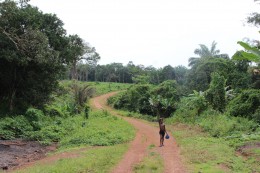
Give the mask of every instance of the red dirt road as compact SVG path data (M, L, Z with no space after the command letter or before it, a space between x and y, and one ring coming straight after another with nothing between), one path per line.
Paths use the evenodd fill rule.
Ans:
M180 152L178 147L172 136L169 140L165 140L163 147L159 147L159 127L149 124L144 121L126 117L121 117L134 126L136 130L136 134L135 138L131 143L129 149L125 154L123 158L116 167L111 171L114 173L128 173L132 172L132 167L141 162L147 153L147 148L152 145L156 145L155 151L160 154L163 159L164 163L164 173L185 173L186 171L180 157ZM107 110L114 114L118 116L113 109L106 105L106 99L113 95L117 93L115 92L93 98L91 101L92 107L99 109Z

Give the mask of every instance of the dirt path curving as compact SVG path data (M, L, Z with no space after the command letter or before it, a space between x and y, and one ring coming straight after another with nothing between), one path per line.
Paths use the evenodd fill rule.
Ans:
M126 117L121 117L134 126L137 130L135 139L132 141L128 151L125 154L123 158L118 165L114 168L113 173L128 173L132 172L133 166L139 163L145 158L147 148L151 145L156 145L156 152L160 154L164 161L164 173L185 173L186 171L180 157L180 152L175 141L174 141L172 137L168 140L165 140L165 147L159 147L159 131L157 126L150 125L144 121ZM115 92L107 94L91 99L91 103L92 107L99 109L107 110L118 116L113 109L106 105L106 100L113 95L117 93Z

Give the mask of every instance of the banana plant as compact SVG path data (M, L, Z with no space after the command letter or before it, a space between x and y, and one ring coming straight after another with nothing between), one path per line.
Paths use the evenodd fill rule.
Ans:
M239 60L244 60L251 61L256 63L260 63L260 50L258 48L251 46L247 43L240 41L236 42L246 50L244 51L245 50L237 51L232 57L232 59Z

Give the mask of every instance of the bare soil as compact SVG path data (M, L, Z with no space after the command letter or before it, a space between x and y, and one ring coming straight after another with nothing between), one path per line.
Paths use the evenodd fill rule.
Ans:
M41 159L45 157L46 153L52 151L56 149L56 144L54 144L50 146L44 146L39 143L40 142L32 141L26 141L19 139L15 139L17 140L0 140L0 168L3 170L12 170L17 168L30 162Z
M242 146L237 149L237 154L240 155L245 156L243 157L250 158L248 157L253 156L255 157L257 161L260 161L260 157L258 153L258 155L253 152L252 151L252 150L257 149L259 149L260 147L260 142L250 142L252 143L248 143Z
M121 117L134 126L137 130L135 138L131 143L129 149L125 154L123 158L113 170L112 173L124 173L133 172L133 167L137 164L141 162L148 153L148 147L154 145L156 146L155 151L160 154L163 159L164 163L164 173L183 173L187 172L181 160L180 151L172 135L169 140L165 140L163 147L159 147L159 127L157 127L157 123L155 124L151 124L144 121L132 118L126 117ZM106 100L117 92L114 92L94 98L91 103L93 108L93 106L99 109L107 110L117 116L120 116L111 108L106 104Z

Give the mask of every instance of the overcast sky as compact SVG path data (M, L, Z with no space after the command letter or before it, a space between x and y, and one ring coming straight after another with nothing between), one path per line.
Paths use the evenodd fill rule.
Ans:
M55 13L64 22L64 26L68 34L77 34L87 42L94 46L101 57L99 64L106 64L114 62L126 64L130 61L137 65L142 64L146 66L162 67L166 65L176 66L181 65L187 66L189 57L194 57L194 50L199 47L199 44L204 44L209 47L214 40L218 43L217 48L223 53L228 53L231 57L236 51L242 48L236 43L246 37L253 39L259 39L258 28L246 25L245 19L249 14L256 11L260 12L260 5L256 4L253 0L75 0L71 1L57 0L31 0L30 4L36 6L45 13Z

